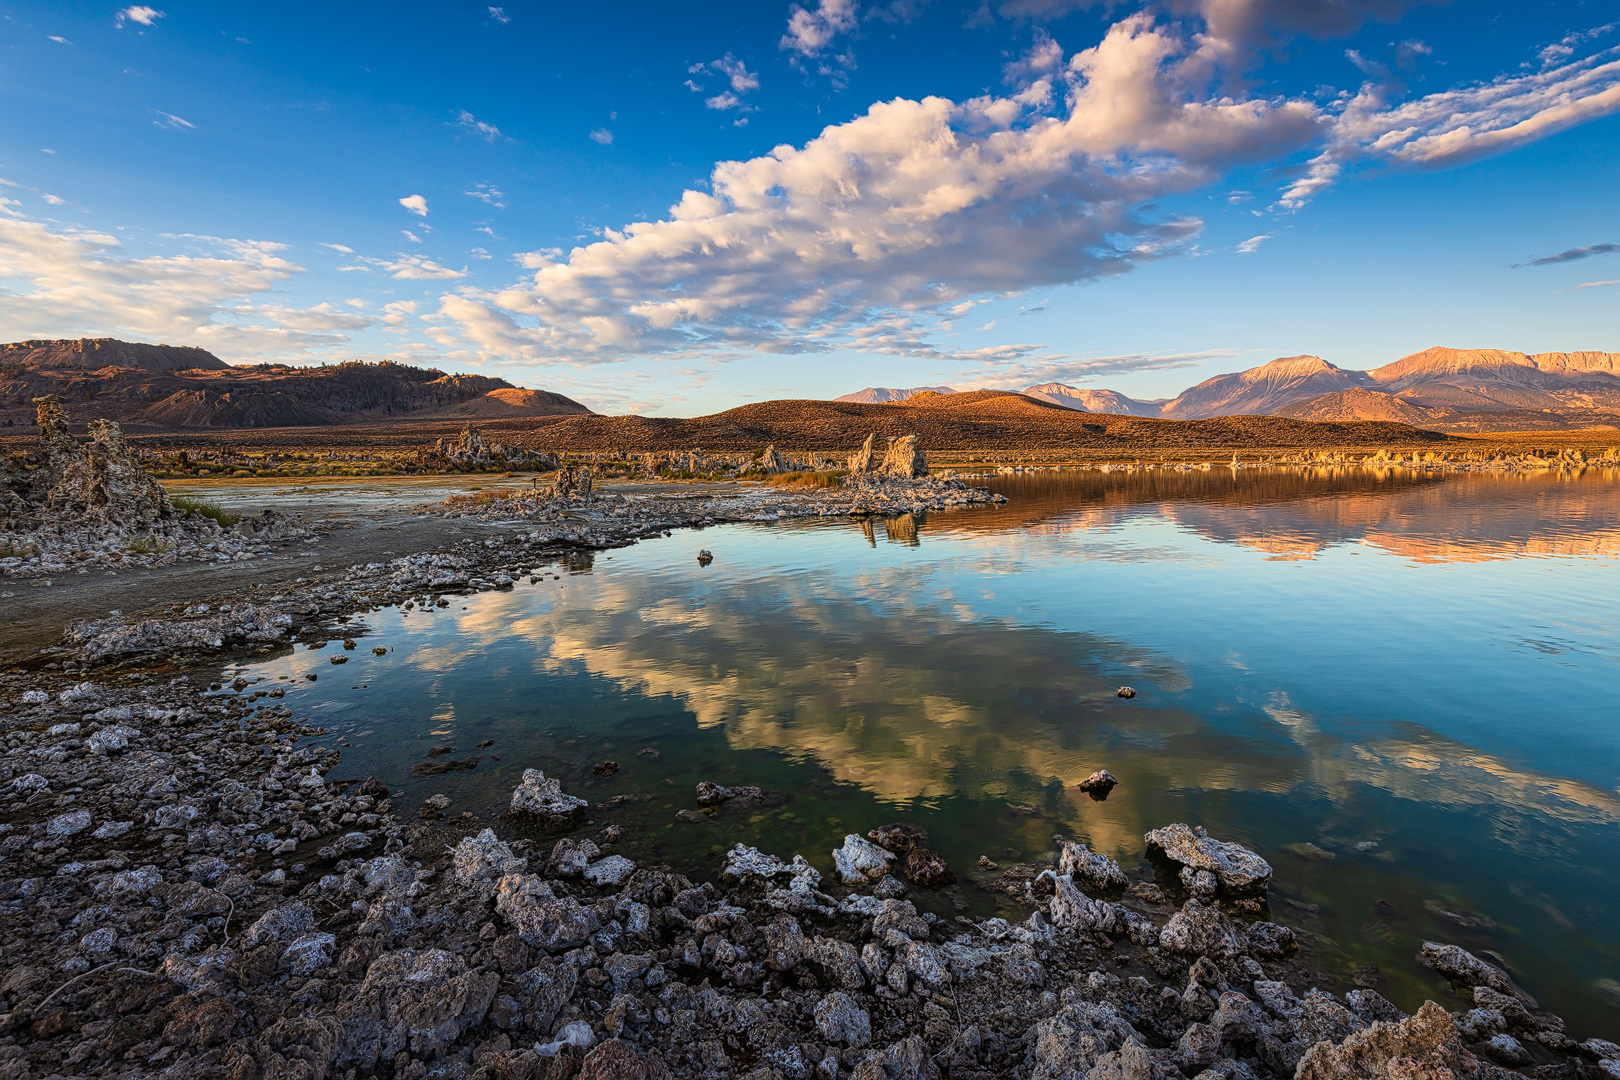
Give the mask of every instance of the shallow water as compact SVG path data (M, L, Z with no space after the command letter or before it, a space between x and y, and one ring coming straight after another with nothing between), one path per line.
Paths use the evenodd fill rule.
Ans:
M896 819L921 822L964 881L958 903L986 915L998 898L973 884L979 854L1003 861L1049 853L1054 832L1085 839L1144 878L1143 831L1182 820L1258 849L1273 865L1272 916L1314 936L1320 970L1342 990L1362 964L1377 964L1380 991L1410 1010L1430 995L1457 1007L1444 984L1413 959L1425 937L1491 951L1578 1036L1620 1034L1620 577L1620 471L1505 478L1219 469L1193 473L1039 474L996 479L1008 506L894 521L727 526L648 543L549 569L540 583L453 600L449 609L373 612L347 666L328 664L338 642L245 667L248 676L289 681L288 703L351 743L336 775L383 777L406 815L437 790L491 822L525 766L540 767L592 801L634 792L651 800L592 816L628 826L623 852L713 876L724 850L740 840L786 857L800 851L826 872L840 836ZM777 808L720 812L710 824L675 823L698 779L759 784L785 796ZM485 757L474 770L413 779L434 745ZM1075 786L1097 767L1112 770L1121 786L1099 803ZM623 765L614 778L592 777L589 766L610 757ZM716 554L706 569L693 558L700 544Z

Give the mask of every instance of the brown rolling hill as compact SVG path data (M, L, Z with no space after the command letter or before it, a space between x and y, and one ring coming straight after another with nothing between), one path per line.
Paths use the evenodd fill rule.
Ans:
M1349 421L1383 421L1423 426L1443 421L1452 415L1451 410L1418 406L1387 393L1361 388L1353 388L1323 395L1310 400L1294 402L1276 411L1276 415L1314 421L1344 422Z
M0 345L0 423L32 424L32 398L53 393L63 397L70 419L81 422L97 418L113 419L132 428L221 430L339 425L375 421L512 418L589 413L588 407L558 394L519 388L502 379L445 372L390 362L353 362L303 367L274 364L232 366L202 349L120 342L109 338L27 342Z
M452 419L483 420L550 415L575 415L592 413L587 407L562 395L551 392L510 387L491 390L475 398L440 408L423 410L412 415L413 419Z
M1002 390L915 397L902 402L875 404L810 400L778 400L751 404L708 416L687 419L592 415L530 420L520 441L536 449L569 451L702 449L720 452L755 450L769 444L796 451L851 452L871 433L880 440L915 432L927 450L954 452L999 451L1162 453L1208 448L1257 449L1415 445L1447 442L1450 436L1401 424L1384 422L1318 423L1274 416L1236 416L1193 421L1174 421L1119 415L1085 413Z

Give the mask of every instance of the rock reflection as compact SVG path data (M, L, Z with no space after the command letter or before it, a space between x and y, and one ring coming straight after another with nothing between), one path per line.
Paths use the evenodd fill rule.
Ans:
M1425 562L1474 562L1519 557L1614 557L1620 554L1620 469L1588 469L1572 473L1425 475L1404 470L1328 467L1316 469L1217 469L1206 472L1064 472L996 478L990 485L1013 499L1007 506L936 517L929 527L940 531L991 532L1019 529L1047 535L1069 535L1118 526L1135 517L1161 514L1201 537L1282 558L1308 559L1335 545L1365 543L1404 558Z

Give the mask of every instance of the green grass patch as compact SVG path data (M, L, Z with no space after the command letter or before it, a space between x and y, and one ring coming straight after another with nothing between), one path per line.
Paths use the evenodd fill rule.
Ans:
M241 516L225 509L213 502L181 496L171 496L171 503L176 510L193 513L212 519L223 528L229 528L241 520Z

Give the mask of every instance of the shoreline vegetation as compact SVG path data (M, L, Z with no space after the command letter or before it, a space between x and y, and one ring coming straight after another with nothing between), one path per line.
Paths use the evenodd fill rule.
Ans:
M853 457L804 469L792 454L769 448L745 459L767 477L850 473L837 487L751 487L703 497L638 498L594 489L598 464L561 460L551 487L511 488L419 507L422 517L497 519L515 527L471 541L204 595L173 596L162 612L74 620L61 641L0 672L0 912L0 1080L78 1076L322 1080L547 1080L682 1076L790 1080L1059 1080L1243 1080L1388 1076L1615 1080L1620 1048L1539 1008L1504 968L1443 941L1425 944L1419 961L1437 973L1436 997L1410 1016L1375 991L1316 969L1310 941L1271 919L1265 855L1170 821L1142 838L1151 869L1132 871L1064 836L1036 861L996 867L1008 915L980 921L949 913L953 874L914 826L863 821L836 851L766 852L739 845L703 865L663 866L613 815L634 791L592 805L531 767L507 812L485 821L432 800L407 822L388 778L350 775L339 746L274 684L222 679L223 664L299 646L331 649L334 671L356 647L350 622L384 606L447 605L453 596L505 588L589 553L712 523L814 515L884 515L991 502L989 491L931 472L917 439L869 440ZM7 536L54 537L53 560L97 544L163 535L219 561L323 540L316 528L246 517L227 530L202 507L183 514L128 449L116 424L102 423L82 447L42 405L40 446L8 479ZM771 792L700 784L683 815L770 813Z

